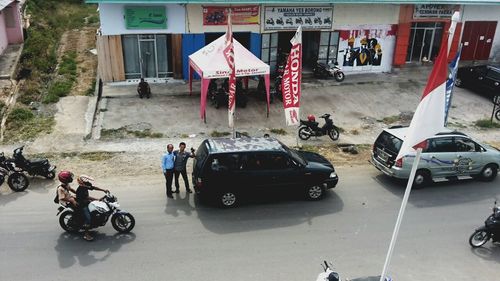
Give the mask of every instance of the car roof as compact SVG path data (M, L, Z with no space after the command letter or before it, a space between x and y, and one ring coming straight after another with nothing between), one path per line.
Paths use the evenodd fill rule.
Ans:
M404 140L408 131L408 127L396 126L388 128L384 130L402 140ZM463 136L468 137L467 135L461 132L455 131L453 131L447 128L446 128L441 132L435 135L438 136L444 136L448 135L453 136Z
M221 138L207 139L208 146L211 153L223 153L238 152L242 152L273 151L284 151L283 144L278 141L277 139L269 137L244 137L240 138Z

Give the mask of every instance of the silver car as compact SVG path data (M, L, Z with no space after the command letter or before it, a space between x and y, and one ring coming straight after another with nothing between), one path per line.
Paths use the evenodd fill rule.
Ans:
M463 133L448 130L426 140L426 147L421 154L421 158L413 184L414 188L422 187L430 183L435 179L457 179L474 177L486 181L491 181L496 178L500 164L500 151L493 147L478 142ZM395 159L400 149L408 128L399 126L383 130L376 140L373 147L371 161L374 166L385 174L395 178L408 179L413 162L414 155L406 156L397 161Z

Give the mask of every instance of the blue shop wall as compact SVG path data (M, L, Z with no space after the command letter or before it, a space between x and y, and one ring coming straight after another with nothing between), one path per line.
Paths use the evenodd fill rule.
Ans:
M205 34L182 34L182 46L183 68L183 76L184 80L189 80L189 56L205 46ZM261 55L261 34L257 33L250 33L250 50L254 55L260 59ZM194 79L198 79L200 78L195 72Z

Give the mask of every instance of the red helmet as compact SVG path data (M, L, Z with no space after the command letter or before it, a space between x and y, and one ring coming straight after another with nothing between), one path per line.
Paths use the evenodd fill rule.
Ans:
M307 116L308 121L313 122L315 122L315 116L311 114Z
M59 172L58 177L59 181L63 183L67 184L72 182L74 177L73 173L69 172L71 171L64 170L64 171Z

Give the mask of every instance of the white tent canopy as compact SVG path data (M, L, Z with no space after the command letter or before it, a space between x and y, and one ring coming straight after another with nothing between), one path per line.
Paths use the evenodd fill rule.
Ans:
M205 113L207 92L210 79L224 78L228 78L230 74L230 69L227 63L223 52L225 47L225 35L222 35L221 37L189 56L189 78L190 92L192 92L193 69L201 78L201 97L200 112L201 118L205 120ZM236 77L255 76L264 75L267 95L267 109L269 113L269 100L270 66L262 61L233 38L234 54Z

